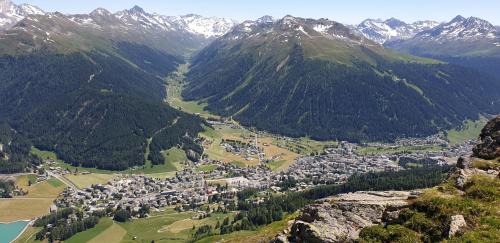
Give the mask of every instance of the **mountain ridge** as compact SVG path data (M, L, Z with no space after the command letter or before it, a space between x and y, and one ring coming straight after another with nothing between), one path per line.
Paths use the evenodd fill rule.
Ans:
M437 22L428 20L424 21L418 21L408 24L402 21L395 18L391 18L386 20L376 19L367 19L355 26L350 27L357 33L380 44L383 44L388 41L398 40L402 40L411 38L422 31L430 29L438 25Z
M353 32L347 27L337 22L324 19L315 20L287 16L274 22L246 21L202 50L193 58L188 78L188 85L182 96L189 100L201 100L208 103L207 109L224 116L232 116L244 125L292 136L310 136L316 139L367 140L395 139L399 136L421 136L434 133L443 128L459 125L464 119L476 117L479 112L491 112L495 109L490 102L499 98L492 90L499 90L498 84L469 70L435 61L397 53ZM486 95L480 95L478 90L485 91Z

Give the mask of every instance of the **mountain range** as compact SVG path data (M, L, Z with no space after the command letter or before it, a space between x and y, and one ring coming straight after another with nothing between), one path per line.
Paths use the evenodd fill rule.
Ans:
M360 35L340 23L324 19L315 20L287 16L277 21L246 21L199 52L193 59L188 78L188 85L183 94L186 99L207 101L209 110L225 116L232 116L246 125L292 136L309 136L316 139L365 140L389 140L404 136L425 136L446 128L457 126L465 119L475 119L479 113L495 113L499 111L497 106L500 96L500 83L469 69L432 60L398 53Z
M404 40L398 40L386 42L385 46L399 51L415 55L429 57L473 68L482 72L496 77L500 77L500 39L500 34L497 28L490 23L482 19L474 17L465 18L461 16L457 16L449 22L441 24L431 29L418 33L412 38Z
M436 27L440 23L433 21L419 21L409 24L395 18L391 18L386 20L374 19L369 19L365 20L357 26L350 26L352 30L359 34L380 44L383 44L388 41L397 40L402 40L409 39L413 37L418 33Z
M138 6L114 13L100 7L88 14L49 13L29 5L18 5L2 0L0 4L1 11L0 52L0 122L36 147L56 152L60 158L75 165L120 170L147 163L160 164L165 160L161 151L178 145L188 153L202 153L203 149L196 141L197 134L203 130L203 119L171 108L163 102L166 94L164 78L180 65L190 61L186 87L182 94L186 99L206 102L210 111L239 120L242 124L290 136L308 136L317 139L338 139L355 141L392 140L400 137L429 135L441 130L459 126L464 120L478 118L480 113L499 113L500 82L489 76L492 69L469 69L474 65L451 65L447 57L454 57L451 51L445 56L431 56L410 45L448 45L451 41L459 43L484 43L486 47L493 40L491 26L477 19L458 18L451 24L423 21L410 24L394 19L384 21L366 20L356 28L326 19L308 19L289 16L279 19L268 16L238 24L232 20L214 17L209 18L193 14L173 17L146 12ZM495 49L487 51L478 50L479 56L494 57ZM465 28L455 39L450 36L459 25Z

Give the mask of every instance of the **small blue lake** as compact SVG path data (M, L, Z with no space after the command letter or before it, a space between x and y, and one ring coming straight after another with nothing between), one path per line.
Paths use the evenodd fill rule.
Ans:
M6 223L8 224L0 223L0 243L8 243L14 240L23 230L29 222L27 221L16 221L18 222Z

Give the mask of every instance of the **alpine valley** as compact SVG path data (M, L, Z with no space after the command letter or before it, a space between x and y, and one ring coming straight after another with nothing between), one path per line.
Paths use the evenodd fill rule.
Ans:
M266 242L499 242L500 76L500 28L478 17L457 17L445 22L424 19L410 23L395 18L381 19L368 18L355 26L323 18L315 19L289 15L279 18L266 16L253 20L236 20L192 14L169 16L148 11L138 6L113 12L97 6L90 13L74 14L47 11L36 6L0 0L0 223L0 242ZM206 4L169 1L173 10L188 5L198 12ZM225 10L218 0L209 2Z

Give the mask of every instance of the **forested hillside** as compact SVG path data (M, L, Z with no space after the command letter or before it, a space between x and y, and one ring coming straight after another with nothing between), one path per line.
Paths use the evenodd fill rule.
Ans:
M209 110L225 116L232 116L246 125L292 136L310 136L317 139L336 139L356 141L377 140L391 140L398 137L430 135L440 130L460 125L464 120L477 118L479 113L498 113L500 109L496 103L500 98L500 82L466 68L416 58L394 53L364 39L352 35L338 23L288 17L273 23L246 23L203 50L194 58L188 77L189 84L183 94L187 99L207 101ZM319 26L331 26L327 32L319 30Z
M21 172L30 164L40 164L40 159L36 157L29 154L32 145L30 141L25 137L14 130L8 124L4 122L0 122L0 174L8 174L12 173ZM4 184L5 187L8 184Z
M163 103L165 92L163 80L141 69L135 68L128 62L114 56L93 52L88 53L56 54L40 52L24 56L4 56L0 58L0 84L0 117L21 134L27 137L38 148L54 151L64 160L75 165L120 170L136 165L144 165L144 155L148 138L162 128L167 127L177 135L163 137L165 145L161 149L166 149L176 145L192 143L192 139L201 129L201 120L195 117L178 111ZM147 58L149 52L154 58L155 66L148 66L144 69L153 69L159 75L173 70L179 61L167 55L161 55L145 47L138 48L128 45L125 49L132 62L140 62L138 58ZM174 122L178 120L191 120L191 122ZM184 134L190 138L185 140Z

